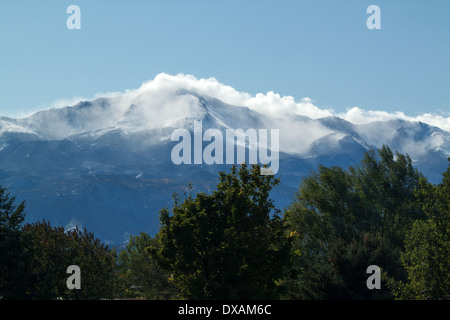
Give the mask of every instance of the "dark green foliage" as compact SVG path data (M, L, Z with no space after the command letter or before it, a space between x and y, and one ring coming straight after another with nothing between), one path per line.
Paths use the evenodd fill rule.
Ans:
M17 299L24 298L24 293L27 283L26 272L27 252L24 239L21 234L20 229L24 219L24 210L25 206L24 201L17 206L15 204L15 197L11 197L5 188L0 187L0 299Z
M131 236L126 248L119 253L119 267L123 277L122 282L124 286L124 297L133 298L141 298L154 300L169 299L174 298L177 293L176 289L169 281L170 273L159 268L150 253L150 248L159 248L159 243L158 238L153 238L146 233L142 232L137 236Z
M390 285L393 289L397 299L429 299L434 300L441 299L450 300L450 164L443 176L443 181L438 185L432 185L423 180L417 191L417 196L427 216L426 220L416 221L409 232L407 233L405 250L402 254L402 263L408 274L408 281L396 281L391 279Z
M47 221L25 225L22 231L29 241L29 249L32 255L32 259L28 268L28 273L33 280L27 291L28 298L41 300L48 299L92 299L113 298L117 293L117 272L115 266L116 258L114 252L110 250L90 233L85 230L82 232L76 228L66 232L63 227L52 227ZM81 270L81 289L68 290L66 283L67 279L70 275L65 272L70 265L77 265Z
M24 219L24 202L16 207L14 204L15 198L6 193L5 188L0 188L0 299L89 299L112 298L117 294L117 272L115 266L116 255L90 233L86 231L82 232L77 229L66 231L60 227L51 227L47 221L22 226ZM66 285L66 280L71 275L66 273L67 267L74 264L81 268L82 290L69 290Z
M259 166L233 166L229 174L222 172L216 189L209 194L187 195L182 202L175 194L173 208L160 210L161 229L154 238L145 233L131 237L125 249L120 252L117 265L117 255L91 233L77 229L66 231L61 227L53 227L46 221L24 225L24 203L14 205L15 199L0 186L0 299L104 299L127 298L166 299L450 299L450 164L439 185L431 185L413 166L410 158L383 147L376 151L368 151L359 165L347 169L322 166L303 180L295 200L281 218L270 196L270 190L280 182L272 176L261 175ZM369 276L366 272L369 265L381 266L382 282L381 290L369 290L365 284ZM69 275L66 271L71 264L81 268L81 290L69 290L65 284Z
M377 153L373 151L367 152L360 165L346 170L339 167L327 168L323 166L303 180L295 202L286 210L285 217L288 228L298 236L294 246L299 256L295 260L293 274L295 280L287 279L285 285L290 289L287 297L302 299L368 299L391 298L390 292L383 286L382 290L368 290L365 282L368 276L365 271L369 265L376 264L384 271L403 278L400 256L406 231L415 219L422 218L423 213L415 198L414 191L423 175L413 168L410 158L400 154L394 155L388 147L382 147Z
M261 175L259 165L249 169L243 164L239 169L234 165L229 174L220 173L220 181L216 190L209 195L200 192L194 199L191 195L181 203L176 199L172 212L164 208L160 214L161 226L159 237L161 248L152 251L160 266L172 274L172 282L179 289L181 298L196 299L265 299L278 297L278 288L276 281L282 277L289 258L289 242L284 229L282 220L278 215L269 196L270 191L279 181L268 175Z

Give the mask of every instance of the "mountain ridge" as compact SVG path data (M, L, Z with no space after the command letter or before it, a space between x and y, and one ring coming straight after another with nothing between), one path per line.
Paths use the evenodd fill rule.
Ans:
M190 88L182 89L177 87L172 89L143 91L89 101L82 101L72 106L43 110L21 119L0 117L0 184L6 187L21 200L27 201L27 222L45 219L70 229L76 225L86 227L107 243L116 246L122 245L129 235L144 231L155 234L158 228L158 211L165 206L171 207L173 191L183 195L191 181L196 192L213 190L218 180L217 171L227 171L230 165L174 165L170 157L172 149L177 142L171 141L171 134L176 129L183 128L192 133L194 121L202 121L203 129L280 129L280 167L281 185L272 193L276 206L281 209L289 205L302 178L321 164L328 166L337 165L345 167L358 163L365 151L386 144L396 151L409 154L416 167L433 182L438 182L447 165L447 158L450 154L450 132L424 123L401 120L376 121L365 124L355 124L336 116L313 118L297 114L266 114L245 106L233 105Z

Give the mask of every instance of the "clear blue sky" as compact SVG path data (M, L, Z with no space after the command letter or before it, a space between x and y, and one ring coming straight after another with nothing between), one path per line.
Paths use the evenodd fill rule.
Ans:
M97 92L120 91L137 88L160 72L172 74L187 73L198 77L214 77L223 83L253 94L270 90L297 98L310 97L317 106L342 112L351 107L391 111L402 111L412 116L426 112L450 112L450 0L345 0L341 1L261 0L132 0L128 1L106 0L0 0L0 115L12 116L36 110L59 99L77 96L91 97ZM370 30L366 27L367 7L373 3L381 8L381 30ZM77 4L81 10L81 30L67 30L67 6Z

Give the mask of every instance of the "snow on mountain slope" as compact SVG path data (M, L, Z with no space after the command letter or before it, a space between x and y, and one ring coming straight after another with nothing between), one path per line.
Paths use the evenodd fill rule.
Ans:
M317 109L308 100L294 105L292 99L272 95L248 97L229 87L219 86L214 82L204 82L166 76L144 85L140 88L117 96L80 102L76 105L39 111L25 118L15 119L0 117L0 185L8 187L18 200L27 200L27 221L47 219L53 223L71 228L78 224L92 231L103 240L113 245L121 245L128 235L144 231L155 233L158 227L158 211L165 206L171 206L172 192L183 194L189 181L193 183L196 191L210 191L215 187L218 171L228 170L229 165L174 165L171 160L171 150L176 143L169 138L176 128L186 128L192 132L195 119L202 121L203 132L208 129L280 129L280 169L281 183L272 194L276 204L281 209L289 205L302 178L321 164L347 166L358 162L366 150L379 147L385 144L402 153L408 153L418 168L433 182L439 181L441 173L445 171L450 153L450 132L421 122L396 119L356 124ZM279 111L271 109L269 101L280 107Z

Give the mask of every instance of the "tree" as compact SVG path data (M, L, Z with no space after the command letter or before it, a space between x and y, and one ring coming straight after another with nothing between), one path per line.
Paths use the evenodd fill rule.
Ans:
M82 233L78 228L66 231L61 227L52 227L49 222L43 221L23 226L22 232L29 239L32 258L27 271L33 279L32 285L27 290L28 297L32 299L47 300L60 298L65 299L80 299L84 300L91 299L114 298L117 293L118 283L115 253L97 239L85 229ZM66 282L68 277L67 268L72 265L77 265L81 271L81 290L75 289L71 290L67 287Z
M25 241L21 235L20 228L25 216L24 214L25 202L21 202L17 207L15 204L15 198L10 195L5 188L0 187L0 299L20 299L24 297L23 295L27 280L26 276L27 250L26 251Z
M154 300L169 299L176 296L177 290L168 280L171 274L158 267L150 252L150 248L159 248L158 237L153 238L146 233L142 232L136 236L131 236L126 248L119 253L119 266L125 287L125 296L134 298L137 297Z
M408 281L396 281L392 279L389 284L393 288L396 299L416 299L425 300L429 299L436 300L441 299L450 300L450 164L447 171L443 173L443 179L441 183L437 185L433 185L422 179L420 186L417 190L416 194L420 201L427 216L427 220L420 220L415 222L407 234L405 241L405 250L402 254L401 259L403 265L407 271L408 277Z
M172 274L171 280L180 292L180 297L191 299L265 299L277 297L279 288L276 281L282 278L289 259L289 240L286 235L283 223L269 195L272 188L280 182L271 175L260 175L260 167L254 164L250 170L244 163L240 168L233 166L229 174L221 172L217 189L210 194L198 193L194 199L190 194L182 203L175 195L175 203L170 213L166 208L160 211L161 228L159 234L160 248L151 251L160 266Z
M406 231L415 220L422 218L424 214L415 198L414 191L423 177L412 165L411 158L398 153L394 154L388 147L384 146L379 149L366 152L360 164L345 170L339 167L329 168L322 166L303 180L294 202L285 212L285 220L290 231L296 234L294 249L297 254L294 263L292 279L286 279L285 284L288 290L287 298L310 299L370 299L391 298L391 293L383 286L382 290L368 290L366 286L366 268L372 264L380 266L382 270L403 278L404 274L400 261L400 256Z

